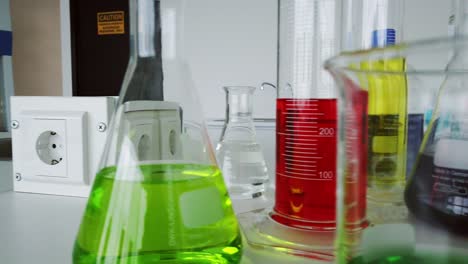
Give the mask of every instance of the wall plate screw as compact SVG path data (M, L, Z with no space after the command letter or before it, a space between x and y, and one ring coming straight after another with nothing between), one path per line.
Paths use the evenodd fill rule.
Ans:
M13 120L11 123L11 127L14 129L17 129L19 126L19 122L17 120Z
M16 181L21 181L22 179L22 178L20 173L16 173L15 176Z
M101 132L105 132L107 128L107 125L105 123L101 122L98 124L98 131Z

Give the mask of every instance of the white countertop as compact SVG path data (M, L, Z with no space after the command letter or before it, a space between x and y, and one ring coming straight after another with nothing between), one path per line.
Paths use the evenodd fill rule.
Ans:
M12 191L0 193L0 263L15 264L64 264L71 263L72 250L75 237L87 199L82 198L22 193L16 193ZM310 259L296 257L273 251L254 249L246 245L242 262L242 264L276 264L295 263L300 264L319 263Z
M83 198L21 193L11 191L0 192L0 264L64 264L71 263L72 250L76 234L87 200ZM422 224L400 223L402 224L382 225L367 229L363 237L363 247L370 252L387 248L427 248L428 244L436 245L439 251L455 250L453 241L449 243L448 237L443 233L439 234L433 229L428 229ZM241 264L300 264L323 263L315 260L288 255L276 251L262 250L245 245L244 255ZM5 176L5 171L11 171L11 166L0 161L0 176ZM465 251L468 241L461 241L460 246L455 247ZM234 208L238 210L247 208Z

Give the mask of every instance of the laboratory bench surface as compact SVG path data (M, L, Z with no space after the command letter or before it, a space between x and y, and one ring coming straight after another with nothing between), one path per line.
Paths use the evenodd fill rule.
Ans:
M0 264L66 264L71 263L72 250L75 238L87 200L83 198L23 193L2 190L0 192ZM418 247L424 248L426 243L431 249L433 244L448 247L457 245L448 243L444 234L436 234L435 230L426 228L422 223L410 225L406 222L401 224L387 225L366 229L362 245L370 252L375 249L379 249L391 246L398 248L405 247L412 248L418 243ZM316 260L293 256L271 250L254 248L244 244L244 255L240 264L301 264L324 263ZM4 177L7 171L11 171L10 165L0 161L0 180ZM462 240L460 246L455 247L463 250L466 249L466 242ZM448 252L451 248L441 249ZM373 239L365 239L366 236ZM10 172L8 177L12 177Z
M10 191L0 193L0 263L11 264L64 264L71 263L71 257L74 240L87 199L82 198L22 193L17 193ZM322 263L309 259L291 256L274 251L260 250L246 246L244 255L241 264L281 264L290 263L295 264Z

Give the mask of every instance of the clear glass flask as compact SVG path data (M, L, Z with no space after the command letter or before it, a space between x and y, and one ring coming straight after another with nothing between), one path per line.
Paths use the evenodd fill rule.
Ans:
M261 146L257 143L254 123L253 118L253 95L256 88L252 87L231 86L223 88L226 93L226 118L220 140L216 149L217 160L223 173L230 196L234 203L238 200L258 198L264 195L269 178L267 169Z
M184 0L130 0L131 56L121 92L117 111L114 116L98 173L94 183L76 240L73 255L73 263L214 263L239 263L242 254L241 237L229 196L209 142L196 92L185 56L184 25Z
M463 118L467 111L466 104L468 69L461 65L452 68L449 57L458 54L460 60L465 61L468 42L466 38L455 40L451 38L402 44L384 48L344 53L327 61L325 66L333 75L340 88L338 113L341 121L339 128L339 145L340 153L338 163L338 200L336 253L338 252L337 263L371 264L386 263L408 264L413 263L443 264L447 263L466 263L468 243L468 238L465 234L467 224L464 213L464 201L465 197L462 177L468 148L464 148L463 127ZM415 101L412 97L427 93L429 97L436 90L438 95L431 122L426 132L404 196L405 204L409 209L411 216L396 222L391 214L381 216L383 220L362 230L353 229L352 217L356 203L348 197L354 195L347 182L349 178L358 173L353 167L356 157L345 149L356 144L353 118L349 116L347 109L354 107L356 93L368 92L375 84L370 80L383 80L398 83L406 79L408 110ZM353 65L371 64L377 61L393 61L403 58L412 68L363 69ZM365 177L356 177L362 181Z
M279 0L279 46L278 63L276 133L276 191L274 208L257 213L241 215L240 220L249 243L257 246L279 248L285 252L329 261L333 259L333 239L335 227L336 197L337 116L336 88L331 77L322 67L324 60L336 54L339 48L339 23L336 23L340 8L337 0Z

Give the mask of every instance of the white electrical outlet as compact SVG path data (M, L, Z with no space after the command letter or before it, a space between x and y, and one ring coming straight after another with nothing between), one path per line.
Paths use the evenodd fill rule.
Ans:
M168 160L175 159L181 156L181 149L179 140L181 129L181 118L179 105L175 103L167 102L134 101L125 103L125 111L124 120L133 131L129 131L130 139L135 147L138 155L139 160Z
M115 98L111 97L11 97L11 104L13 162L14 190L20 192L27 192L84 197L88 196L92 182L96 173L107 135L107 127L115 108Z

